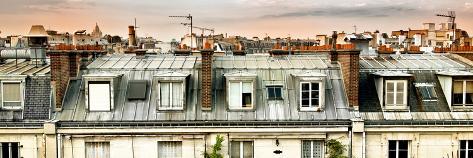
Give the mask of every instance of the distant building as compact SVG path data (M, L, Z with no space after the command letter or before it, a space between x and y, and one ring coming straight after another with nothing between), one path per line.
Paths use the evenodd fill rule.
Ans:
M91 34L92 37L97 38L102 38L102 36L103 38L102 33L97 23L96 23L95 27Z

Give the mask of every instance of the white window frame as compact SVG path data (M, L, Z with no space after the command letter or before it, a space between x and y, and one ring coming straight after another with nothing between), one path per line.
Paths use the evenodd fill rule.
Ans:
M250 141L238 140L232 140L230 143L230 145L232 141L234 142L238 142L240 147L238 148L240 149L239 152L240 158L244 158L244 142L251 142L252 147L251 145L252 149L253 148L252 158L254 158L255 153L253 152L255 152L254 147L254 141ZM234 154L230 152L230 157L232 156L231 154ZM231 149L230 150L231 152Z
M249 110L254 109L255 105L255 99L254 94L255 96L254 89L254 82L251 80L230 80L228 86L229 84L227 92L228 108L231 110ZM242 107L243 88L243 84L244 82L246 83L250 83L251 85L251 103L250 107ZM231 102L230 97L236 94L230 94L231 91L230 86L231 83L239 83L239 99L240 97L238 104L240 107L235 108L237 107L229 106L231 105L230 100Z
M466 104L466 84L467 86L466 82L468 81L469 82L473 82L473 80L463 80L459 79L461 80L453 80L452 85L452 106L459 107L469 107L473 106L473 104ZM463 87L462 91L463 97L462 97L463 99L462 104L454 104L453 100L454 94L453 96L454 88L453 90L454 86L455 81L456 82L458 82L461 81L463 82L462 89Z
M458 157L461 158L462 158L460 154L461 152L461 150L464 150L465 152L465 158L468 158L469 154L468 155L468 151L473 151L473 149L468 148L469 142L471 141L473 142L472 140L460 140L459 148L458 153ZM465 149L463 149L461 147L461 141L465 141L466 142L465 145Z
M87 84L88 92L87 97L88 95L88 107L89 111L97 112L104 111L110 111L112 108L112 92L113 94L112 87L112 83L111 81L88 81ZM90 96L91 92L90 87L91 84L108 84L109 98L109 102L108 100L109 106L108 104L108 109L103 109L95 110L91 104L91 100ZM93 83L94 82L105 82L103 83ZM89 82L93 82L91 83ZM106 82L108 83L105 83Z
M407 141L407 153L408 153L407 157L410 157L411 152L410 151L411 147L410 146L410 141L408 140L389 140L388 143L388 158L389 156L389 151L390 153L389 145L389 141L395 141L396 145L396 150L395 148L396 156L395 158L399 158L399 142L402 141Z
M167 81L158 81L158 97L159 101L158 108L160 110L184 110L185 102L186 101L185 96L185 91L186 93L185 86L185 82L180 80L171 81L165 80ZM169 107L162 107L161 98L161 83L168 83L170 84L168 92L170 101L169 99L170 104ZM181 103L182 105L181 107L175 106L177 107L174 107L173 102L173 94L172 90L173 88L173 84L181 84L181 98L178 99L183 103Z
M18 158L21 158L22 157L21 154L20 150L21 146L19 142L0 142L0 146L3 143L7 143L8 145L8 151L9 153L7 158L12 158L12 154L13 152L12 147L12 143L17 143L18 147L17 145L17 152L16 150ZM0 157L2 156L1 154L3 154L1 150L2 150L3 147L3 145L1 149L0 147Z
M299 85L299 106L301 111L314 111L319 108L321 107L322 103L322 99L323 95L322 90L323 86L322 81L301 81ZM303 94L302 88L302 84L309 84L309 107L303 107L302 104L302 92ZM318 98L319 102L317 105L317 106L312 107L312 91L313 91L312 87L312 83L316 83L319 84L319 88L318 90L319 96Z
M304 152L303 149L303 144L304 146L303 142L306 141L310 141L310 147L311 145L310 152L310 158L313 158L314 152L314 143L316 142L320 142L320 141L324 142L321 140L302 140L301 143L301 156L305 155L302 153ZM322 151L325 151L325 143L323 143L322 148L323 148L321 153L321 157L324 158L325 156L325 152Z
M23 109L24 105L24 86L22 81L11 81L5 80L7 81L2 80L1 83L0 90L1 88L1 104L3 109L14 110L18 110ZM20 101L17 102L20 102L20 106L5 106L4 103L4 94L3 87L4 83L18 83L20 87ZM11 100L10 102L12 102Z
M284 100L284 86L282 85L266 85L266 90L267 100L274 101L280 101ZM280 88L281 90L281 97L279 98L270 98L269 94L270 92L270 88L274 89L273 90L277 88ZM274 95L276 95L275 91L273 91Z
M384 89L384 104L386 109L406 109L407 107L407 100L408 96L407 92L408 88L408 81L406 80L385 80ZM402 104L398 104L397 101L397 92L398 94L397 87L398 83L400 83L401 81L404 85L403 92L404 95ZM388 104L387 101L388 96L387 85L389 83L394 83L394 92L393 92L394 94L392 99L393 99L394 104Z

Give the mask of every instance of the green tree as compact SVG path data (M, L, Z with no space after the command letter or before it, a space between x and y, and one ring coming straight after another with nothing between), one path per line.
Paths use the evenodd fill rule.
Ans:
M334 139L331 139L327 141L327 146L329 150L328 153L329 154L329 158L348 158L342 154L346 151L346 146L344 145L339 141Z
M223 155L220 153L219 153L222 147L222 143L224 140L223 136L217 135L216 139L216 143L215 144L211 146L212 150L212 152L211 153L207 153L205 150L204 154L204 157L207 158L223 158Z

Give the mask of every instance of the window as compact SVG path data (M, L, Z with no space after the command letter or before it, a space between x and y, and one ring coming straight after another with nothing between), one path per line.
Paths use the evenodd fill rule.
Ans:
M276 85L278 86L267 86L268 95L268 99L271 100L281 100L283 99L282 94L282 86Z
M21 90L21 82L17 82L13 81L14 82L2 82L2 103L4 108L18 109L21 108L22 103Z
M407 81L405 80L388 80L386 81L385 98L385 106L389 109L401 109L406 107L407 105Z
M408 146L409 142L406 140L389 140L388 145L389 146L389 150L388 157L391 158L408 158L409 153L408 152Z
M433 84L419 83L420 84L416 84L416 86L422 97L422 100L425 101L435 101L437 100L437 96L434 85Z
M19 158L19 143L15 142L5 142L0 144L1 145L0 156L2 158Z
M320 82L301 82L300 87L300 102L301 110L313 109L317 107L319 107L320 103L321 96L320 93L322 87L320 86Z
M233 158L253 158L253 142L251 141L231 141L231 150L230 157Z
M322 141L307 140L303 140L302 143L302 158L323 158L323 154L324 152L323 148L324 146L324 142Z
M159 82L160 105L159 109L162 110L182 110L183 108L184 101L183 94L183 83L181 82Z
M110 111L111 107L111 95L110 82L108 81L89 81L88 84L88 89L89 109L91 111Z
M249 109L253 108L253 83L249 81L230 81L229 85L230 85L229 89L230 88L228 96L229 96L229 108L232 109Z
M110 158L110 143L108 142L87 142L85 143L86 149L86 158Z
M469 158L473 157L473 140L461 140L460 143L460 158Z
M453 105L456 106L473 106L473 80L455 80L453 84Z
M180 141L159 141L158 144L158 158L181 158L182 156L182 142Z

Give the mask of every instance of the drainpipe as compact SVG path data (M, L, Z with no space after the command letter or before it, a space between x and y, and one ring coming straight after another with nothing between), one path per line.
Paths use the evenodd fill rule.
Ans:
M349 155L349 156L347 157L352 158L352 150L353 136L352 126L351 125L348 127L349 137L350 142L349 147L349 153L348 151Z
M366 158L366 132L363 132L362 135L362 158Z
M61 134L57 134L57 140L56 138L57 142L57 156L58 158L62 158L62 138Z

